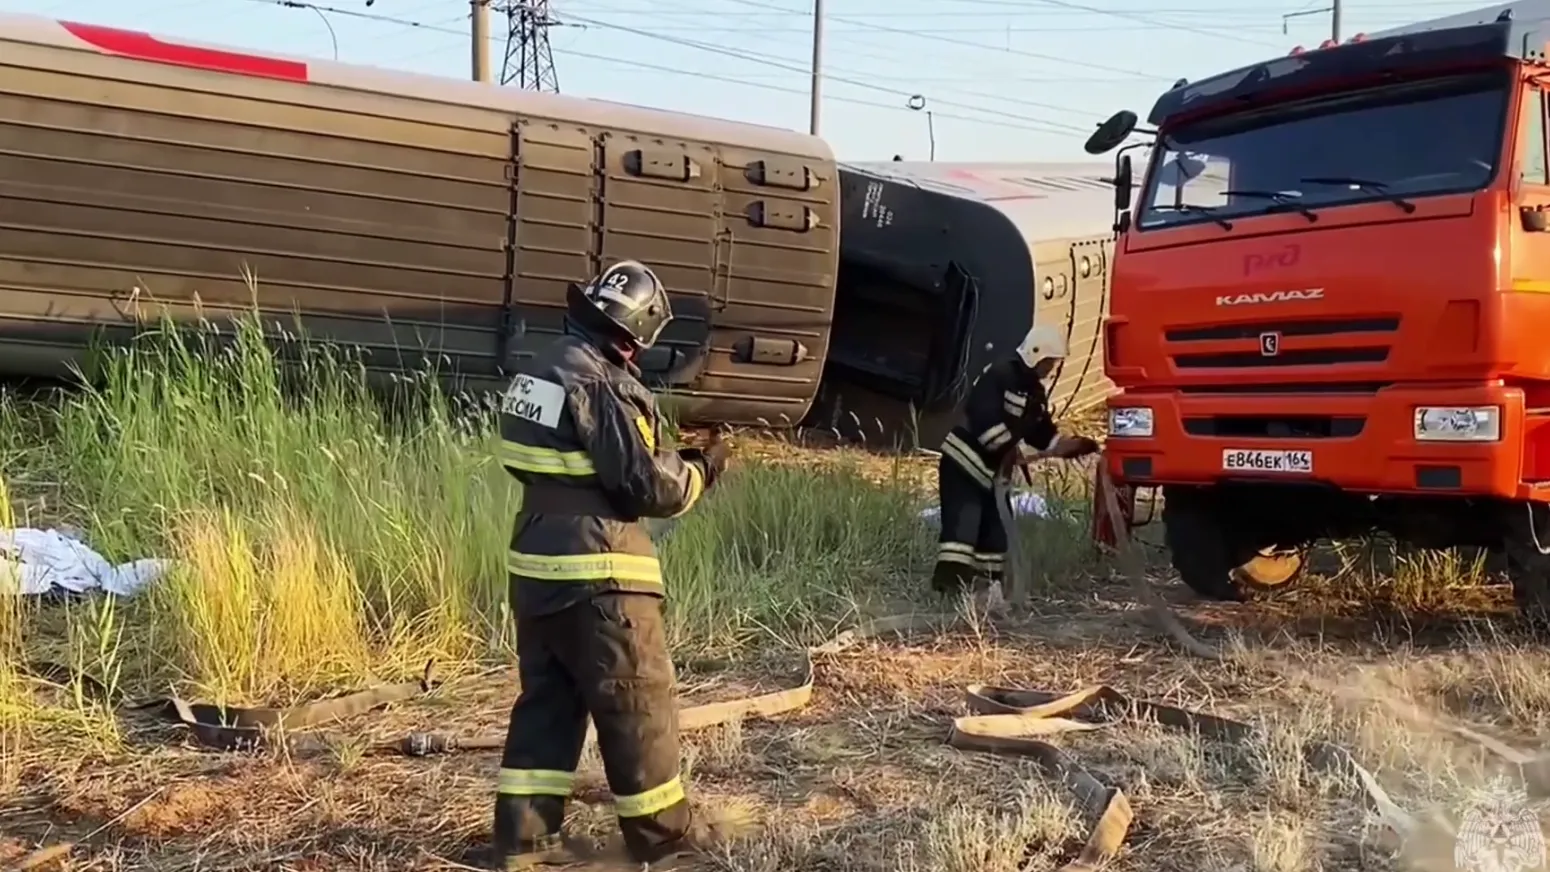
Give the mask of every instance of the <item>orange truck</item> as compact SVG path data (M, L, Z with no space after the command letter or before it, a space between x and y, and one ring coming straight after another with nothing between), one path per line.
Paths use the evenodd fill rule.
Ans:
M1505 558L1520 610L1539 628L1550 627L1550 171L1547 167L1548 1L1497 6L1304 50L1194 82L1180 81L1158 98L1143 129L1135 112L1118 112L1089 138L1088 153L1116 152L1116 237L1109 316L1104 327L1106 373L1120 390L1108 400L1109 434L1104 461L1131 515L1135 489L1161 487L1166 541L1183 582L1206 598L1230 600L1286 588L1300 575L1311 542L1382 532L1418 548L1482 547ZM1136 148L1148 155L1139 180L1130 165Z

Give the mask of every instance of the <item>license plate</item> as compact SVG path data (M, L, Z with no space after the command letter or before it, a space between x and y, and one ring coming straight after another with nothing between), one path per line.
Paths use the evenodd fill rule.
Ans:
M1313 455L1311 451L1276 451L1237 449L1226 449L1223 453L1223 470L1270 473L1311 474L1313 470Z

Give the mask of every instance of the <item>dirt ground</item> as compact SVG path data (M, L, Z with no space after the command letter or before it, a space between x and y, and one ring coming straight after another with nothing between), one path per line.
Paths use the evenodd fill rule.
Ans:
M1411 844L1408 855L1390 860L1395 840L1378 830L1352 779L1315 770L1306 753L1320 740L1338 741L1368 768L1406 811L1454 827L1474 793L1501 771L1500 760L1448 727L1463 724L1516 748L1533 751L1550 724L1549 656L1519 632L1504 587L1482 583L1421 597L1395 594L1393 581L1337 571L1272 604L1199 605L1171 580L1162 589L1206 640L1230 652L1226 664L1191 659L1165 642L1120 580L1076 579L1044 593L1033 608L990 619L963 614L947 629L871 640L814 659L815 694L800 711L685 734L684 765L696 804L740 829L719 855L674 867L731 872L1033 872L1057 869L1074 859L1094 821L1057 779L1031 759L960 751L946 744L954 717L965 715L965 689L977 683L1064 693L1101 683L1130 696L1240 719L1258 727L1254 740L1230 745L1149 723L1122 722L1050 739L1128 798L1136 816L1114 869L1228 872L1453 868L1452 839ZM373 752L374 747L424 729L466 737L500 734L517 688L513 670L444 684L435 694L330 727L322 744L230 754L201 749L181 730L125 713L131 753L110 764L80 762L62 753L39 753L19 789L0 799L0 871L50 844L76 846L41 868L81 870L426 870L475 868L489 832L497 753L480 751L417 759ZM737 664L680 663L680 691L687 703L708 702L791 686L803 676L804 651L792 650ZM571 830L603 840L614 828L595 749L588 747ZM923 476L935 462L917 457L910 466Z
M1342 739L1413 814L1432 808L1455 813L1469 785L1482 783L1490 762L1403 705L1472 724L1517 747L1532 747L1550 717L1541 652L1511 636L1499 589L1452 613L1413 615L1352 612L1313 595L1283 607L1217 606L1188 609L1213 641L1239 653L1230 665L1204 664L1168 650L1120 585L1102 582L1041 603L1038 611L991 621L968 618L945 632L869 642L817 660L815 700L801 712L687 735L684 759L697 803L747 828L720 856L686 868L733 870L1050 870L1073 857L1090 824L1061 787L1030 760L956 751L944 742L968 685L978 682L1066 692L1091 684L1266 725L1263 742L1233 748L1142 723L1055 738L1085 766L1129 796L1136 817L1118 869L1265 870L1385 868L1366 833L1364 808L1350 787L1306 767L1298 749L1321 736ZM42 758L19 792L0 801L0 868L43 845L72 842L78 847L59 867L80 870L154 869L426 870L466 868L488 837L496 754L475 752L420 759L372 755L368 746L426 728L466 736L499 733L517 686L509 671L446 686L434 696L337 726L325 751L210 753L164 726L131 722L134 753L109 767ZM730 672L702 672L687 664L680 676L687 700L707 702L791 683L800 676L801 654ZM595 754L589 749L573 823L576 832L605 836L613 826Z

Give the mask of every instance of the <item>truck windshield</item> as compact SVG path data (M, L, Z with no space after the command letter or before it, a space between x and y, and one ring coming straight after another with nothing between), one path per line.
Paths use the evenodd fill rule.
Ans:
M1492 180L1499 160L1511 80L1504 70L1426 79L1338 93L1186 123L1164 131L1148 182L1138 227L1152 229L1286 211L1315 211L1329 206L1389 199L1406 206L1414 197L1479 190Z

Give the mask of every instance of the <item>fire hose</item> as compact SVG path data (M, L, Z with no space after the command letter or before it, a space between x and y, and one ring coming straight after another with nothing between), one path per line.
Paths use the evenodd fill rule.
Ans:
M1100 458L1097 468L1098 507L1106 514L1116 537L1116 559L1120 562L1119 571L1128 581L1138 600L1145 605L1153 621L1188 653L1206 660L1219 661L1223 659L1220 651L1194 638L1147 579L1144 564L1130 539L1128 525L1118 503L1117 490L1107 467ZM1015 451L1010 452L994 482L994 502L1004 528L1010 532L1016 529L1010 498L1011 482L1015 466L1020 466L1031 485L1031 476ZM1032 590L1031 569L1024 564L1020 548L1012 547L1007 556L1008 601L1021 605Z
M1083 766L1049 739L1063 733L1107 730L1129 723L1151 722L1220 742L1243 743L1253 739L1257 730L1245 722L1152 701L1132 699L1105 685L1094 685L1066 693L975 685L965 688L966 715L953 719L945 741L963 751L1030 757L1070 791L1080 812L1093 822L1080 851L1061 868L1062 872L1090 872L1104 866L1121 852L1135 814L1124 791ZM247 748L280 740L299 754L325 751L332 744L317 733L297 733L440 690L428 666L422 679L285 709L216 707L169 697L134 706L186 725L200 744L221 749ZM803 679L795 686L755 696L679 708L679 729L690 733L749 718L770 718L800 710L812 701L819 664L831 663L862 642L897 634L943 629L957 619L955 615L921 614L894 616L866 622L804 651ZM1148 581L1119 507L1113 481L1100 462L1096 482L1101 492L1098 504L1115 528L1119 567L1156 623L1191 655L1219 662L1221 652L1194 639ZM1374 777L1341 746L1316 741L1306 746L1305 761L1313 768L1348 776L1361 786L1360 797L1371 812L1405 843L1420 832L1422 823L1395 805ZM466 737L420 732L371 748L372 753L418 757L472 750L491 750L503 747L505 732ZM1544 761L1460 726L1441 725L1516 765L1527 781L1550 787L1550 768ZM1007 556L1013 603L1020 603L1031 590L1029 569L1015 546ZM1011 461L995 483L996 504L1009 533L1016 530L1009 500ZM53 845L25 858L12 869L29 869L69 854L67 846Z

